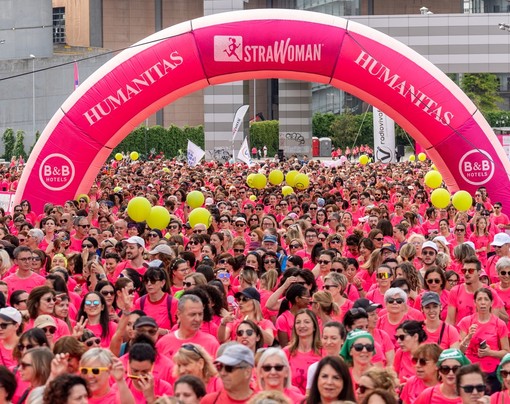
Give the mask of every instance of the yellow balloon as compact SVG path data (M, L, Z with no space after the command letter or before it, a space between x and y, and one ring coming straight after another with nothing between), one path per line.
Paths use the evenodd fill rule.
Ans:
M278 185L282 183L284 179L284 175L282 171L280 170L272 170L269 174L268 178L269 182L273 185Z
M299 190L303 190L307 189L310 183L310 181L308 175L303 173L299 173L295 178L295 188L297 188Z
M119 186L118 186L114 188L114 193L118 193L118 192L122 191L122 188Z
M437 171L430 171L425 175L424 180L424 184L433 189L437 188L441 185L443 178L442 180L442 175Z
M254 195L250 195L249 199L252 201L256 201L257 199L258 198Z
M161 230L165 228L169 224L170 220L170 214L168 210L161 206L154 206L151 210L149 215L146 221L148 226L152 229L157 229Z
M138 160L139 156L139 153L135 151L134 151L130 153L130 156L131 160L135 161Z
M295 170L291 170L286 174L285 179L286 183L291 187L293 187L295 184L295 178L299 173L299 172Z
M260 173L255 175L253 179L253 187L257 189L264 189L267 184L267 179L265 175Z
M431 166L432 171L433 170L437 170L436 166L433 164Z
M363 165L366 165L369 161L369 157L366 155L364 154L359 157L359 163Z
M192 228L198 224L204 224L207 228L211 225L212 219L212 217L210 213L207 209L203 208L194 208L189 215L188 219L190 224Z
M252 188L253 188L253 180L256 175L255 173L252 173L248 175L247 178L246 182L249 187Z
M123 159L123 155L120 153L116 153L115 155L115 159L118 161L122 160Z
M204 204L205 198L202 192L198 191L192 191L187 195L186 200L187 204L192 208L196 208L200 207Z
M169 173L171 172L169 168L168 167L164 167L162 170L164 171L162 172Z
M146 220L149 216L152 208L150 202L146 198L142 197L136 197L132 199L128 202L127 210L128 214L131 219L137 222L142 222Z
M294 191L292 187L287 185L282 187L282 194L285 196L287 196L293 193L294 193Z
M422 152L418 154L418 160L421 161L425 161L427 157L425 153Z
M447 207L449 205L450 201L450 194L446 189L442 188L438 188L433 191L430 198L433 205L435 207L439 209L443 209Z
M409 161L414 162L416 158L416 156L414 155L410 155L409 157Z
M473 199L469 192L462 190L456 192L453 196L452 201L453 206L459 211L466 211L470 209L472 205Z

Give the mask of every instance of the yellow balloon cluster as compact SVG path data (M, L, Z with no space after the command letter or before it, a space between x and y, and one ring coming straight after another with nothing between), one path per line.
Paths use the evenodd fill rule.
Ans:
M285 177L286 184L291 187L294 187L295 183L295 179L299 172L295 170L292 170L288 172Z
M253 186L252 187L256 189L262 189L266 187L267 183L267 179L265 175L260 173L254 175L252 182Z
M198 191L192 191L187 195L186 200L187 204L192 208L196 208L200 207L204 204L205 198L202 192Z
M152 229L157 229L161 230L165 228L169 224L170 220L170 214L167 209L161 206L155 206L151 208L150 213L146 220L148 226Z
M438 171L432 170L434 171L430 171L425 175L424 180L425 185L433 189L437 188L442 184L443 178L442 180L442 176Z
M303 173L299 173L294 179L295 185L293 186L299 190L304 190L308 188L310 183L310 181L308 175Z
M247 185L251 188L253 188L253 180L256 174L254 173L252 173L248 175L246 181Z
M203 208L195 208L197 209L193 209L189 215L188 219L190 224L192 228L198 224L204 224L207 228L211 225L212 221L212 217L210 213L207 209Z
M366 155L364 154L359 157L359 163L363 165L366 165L369 161L369 157Z
M129 201L127 208L127 212L130 218L136 222L142 222L146 220L149 216L151 212L152 207L150 203L147 198L141 197L135 197Z

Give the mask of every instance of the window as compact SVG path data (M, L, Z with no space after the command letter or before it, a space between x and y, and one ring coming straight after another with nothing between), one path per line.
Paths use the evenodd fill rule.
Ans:
M57 7L53 9L53 43L66 43L65 34L65 7Z

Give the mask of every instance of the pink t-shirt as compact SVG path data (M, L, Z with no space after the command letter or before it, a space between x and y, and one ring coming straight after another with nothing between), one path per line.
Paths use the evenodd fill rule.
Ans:
M154 319L159 326L161 328L169 330L172 328L169 317L168 312L168 294L164 293L163 297L158 301L152 302L147 294L146 296L138 298L134 305L134 310L141 309L141 302L144 298L144 305L143 310L146 314ZM171 297L170 308L172 319L173 324L177 323L176 322L176 315L178 303L178 299Z
M404 383L413 376L415 375L415 369L412 363L412 356L410 352L406 351L404 352L400 347L396 351L394 363L394 369L398 376L401 382Z
M84 328L88 329L93 332L95 336L101 339L100 347L105 348L109 348L110 344L112 338L115 333L117 326L117 324L111 321L108 324L109 334L105 337L102 336L102 329L100 324L96 324L94 325L87 323L86 327Z
M291 355L290 354L288 346L283 349L286 354L290 365L292 376L291 384L296 387L300 390L302 394L306 394L307 373L309 366L323 358L322 356L315 353L313 350L308 352L304 353L298 351Z
M417 398L414 404L461 404L462 402L461 397L451 398L445 397L440 388L441 384L438 385L431 387L425 389Z
M11 274L2 280L8 284L9 295L17 290L23 290L29 293L36 287L44 285L46 281L44 277L33 272L32 272L28 278L21 278L15 273Z
M440 319L444 321L446 319L448 306L448 300L450 292L445 289L443 289L440 294L440 300L442 308L440 315ZM414 303L414 308L420 311L422 308L421 302L422 296L426 291L425 289L420 295L418 295Z
M407 320L413 319L407 314L402 317L401 321L395 324L390 323L387 314L380 317L377 321L376 328L385 331L389 336L393 344L395 349L400 348L396 341L395 337L397 327L403 322Z
M490 398L490 404L503 404L509 402L510 402L510 392L509 390L505 390L503 391L497 392L491 395Z
M427 387L422 379L417 378L416 376L411 376L407 381L403 388L402 393L401 391L400 397L403 403L404 404L414 404L417 398Z
M375 328L372 335L374 339L375 343L379 344L382 349L380 353L383 358L381 361L385 367L387 365L386 354L391 351L395 351L395 346L387 332L381 329ZM372 362L380 362L375 358L379 356L379 352L376 352Z
M444 322L442 322L438 329L433 332L430 332L425 325L424 329L428 337L425 343L438 343L442 328L444 327L444 331L443 331L440 345L442 349L446 349L451 347L454 344L460 341L460 335L457 329L451 325Z
M482 370L488 373L495 371L500 361L500 359L493 357L486 357L480 358L478 355L478 349L481 342L485 340L489 348L493 350L501 350L500 339L504 337L508 337L508 329L505 323L500 319L493 315L491 315L489 322L483 323L479 322L475 313L474 315L463 318L458 325L459 330L467 334L469 333L469 328L472 324L476 324L478 326L470 341L469 345L465 353L468 359L473 363L479 363Z
M169 396L173 396L173 386L169 383L154 376L154 393L157 398L164 395ZM126 383L134 398L136 403L145 403L146 401L142 391L136 389L131 379L127 379Z
M88 401L89 404L102 404L106 403L113 404L121 404L120 395L116 384L113 384L107 394L103 396L95 398L93 397L89 398Z
M452 288L450 292L448 304L456 308L456 319L457 323L460 319L463 319L472 315L475 313L474 294L467 291L464 283ZM493 294L493 308L503 308L503 303L501 299L495 290L492 290Z
M186 339L180 339L177 337L178 331L172 331L158 340L156 344L156 348L159 354L172 358L177 350L184 344L191 343L200 344L214 359L216 356L216 352L219 346L217 339L213 336L199 331L193 337Z
M292 335L292 331L294 322L294 315L288 310L283 313L279 316L278 317L276 321L276 327L277 331L287 333L289 342L290 340Z
M13 368L17 365L17 361L13 358L13 351L14 350L5 348L4 345L3 341L1 341L0 346L0 365L4 366L7 368L12 371Z

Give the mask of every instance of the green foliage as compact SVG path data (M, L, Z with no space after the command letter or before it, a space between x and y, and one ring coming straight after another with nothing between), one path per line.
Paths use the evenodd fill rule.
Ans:
M267 156L274 156L278 152L279 146L279 122L275 120L267 120L269 121L254 122L250 127L250 133L249 142L250 148L255 147L258 149L262 149L266 145L268 149Z
M510 125L510 112L508 111L491 111L484 114L484 115L491 127L509 127Z
M474 74L463 74L460 81L460 87L479 109L484 115L491 111L496 111L500 109L497 105L497 103L502 102L502 98L498 96L499 86L500 88L499 81L496 75L489 73L478 73Z
M33 144L32 145L30 149L29 154L30 155L36 144L40 136L40 132L38 131L36 131L35 135L35 139Z
M313 136L320 138L323 137L332 137L333 133L331 127L332 123L335 121L336 117L333 113L314 113L312 120L312 130Z
M155 126L148 128L144 126L136 129L129 134L112 152L112 156L119 152L129 153L135 150L145 157L152 152L156 154L163 152L168 159L177 156L179 150L186 150L188 139L204 149L204 131L202 126L181 128L172 125L167 129L160 126Z
M2 140L4 144L4 154L3 158L7 161L10 161L13 155L14 148L15 142L15 138L13 129L9 128L7 128L4 132L2 136Z
M20 130L19 129L16 133L15 144L14 143L13 155L17 157L22 156L25 161L27 157L27 155L24 149L24 135L25 135L24 131Z

